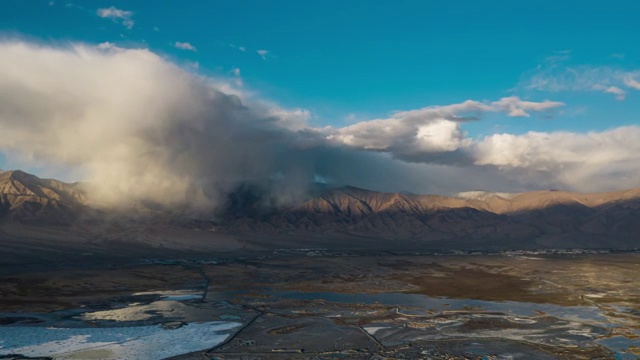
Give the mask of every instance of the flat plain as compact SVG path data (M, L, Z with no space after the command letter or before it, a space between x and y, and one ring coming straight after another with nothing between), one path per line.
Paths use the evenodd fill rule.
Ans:
M376 359L393 358L476 359L538 358L543 359L634 359L640 355L640 253L550 253L520 252L445 254L332 252L325 249L289 249L261 253L251 257L133 259L63 267L4 267L0 284L0 329L5 334L28 334L30 329L43 328L76 329L122 327L145 329L155 326L160 335L141 337L123 335L122 346L132 339L158 341L163 332L195 339L188 327L227 324L224 332L200 330L209 335L178 353L167 353L178 359L264 359L287 358L303 359L346 358ZM46 355L54 358L115 358L123 352L108 341L92 346L90 337L79 346L61 353ZM0 353L9 358L19 358L5 346Z

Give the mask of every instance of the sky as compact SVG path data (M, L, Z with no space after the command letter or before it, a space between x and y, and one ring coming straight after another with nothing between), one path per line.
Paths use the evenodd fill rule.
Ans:
M171 136L180 131L166 124L179 123L200 129L213 126L202 144L208 144L230 128L237 129L223 137L230 145L211 157L226 155L233 149L246 167L231 170L233 181L298 177L357 183L377 190L449 193L466 190L521 191L554 187L576 191L601 191L640 186L639 124L640 96L640 26L636 20L640 4L630 1L419 1L196 1L133 1L3 0L0 5L0 75L0 130L0 169L20 168L69 181L103 178L115 170L139 180L141 176L127 157L117 158L112 151L120 146L129 158L149 151L130 152L133 145L122 141L138 133L163 133L163 141L142 141L175 153ZM205 88L237 100L242 104L229 113L250 107L252 114L235 120L222 115L210 120L199 112L181 112L185 102L217 112L221 105L205 96ZM189 182L199 184L213 177L219 186L220 164L194 159L194 167L215 167L207 171L187 171ZM164 159L155 172L171 183L184 181L185 172ZM257 152L268 153L271 165L258 174L251 172ZM250 134L260 146L252 151L235 149ZM183 93L170 93L176 77L185 82ZM305 171L283 169L295 157ZM127 102L105 101L135 90ZM149 106L160 98L176 105ZM93 145L83 142L100 131ZM101 83L117 79L108 90ZM149 116L169 119L148 121ZM185 153L209 151L198 148Z

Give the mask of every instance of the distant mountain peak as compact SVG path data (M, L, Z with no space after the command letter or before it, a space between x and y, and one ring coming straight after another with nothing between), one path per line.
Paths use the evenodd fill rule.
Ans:
M179 227L203 220L208 225L213 218L222 231L234 234L246 232L263 236L276 236L293 233L327 236L356 236L360 238L397 239L412 239L426 244L435 241L486 241L489 245L501 240L506 244L525 244L540 238L554 245L578 244L586 238L599 246L611 241L618 241L625 246L638 245L637 238L640 228L637 218L640 214L640 188L606 193L576 193L560 191L542 191L515 193L493 192L479 190L462 192L452 197L374 191L351 186L336 187L312 186L309 193L297 202L280 205L268 188L243 183L228 194L226 203L219 204L217 209L204 209L202 213L195 214L182 208L155 208L143 202L124 212L93 207L86 199L91 197L77 185L38 177L19 170L0 171L0 218L3 223L18 222L33 225L77 225L81 227L114 222L133 227L151 223Z
M490 198L495 197L506 199L510 199L518 195L518 193L495 192L491 192L479 190L460 192L454 196L461 199L470 200L485 200Z

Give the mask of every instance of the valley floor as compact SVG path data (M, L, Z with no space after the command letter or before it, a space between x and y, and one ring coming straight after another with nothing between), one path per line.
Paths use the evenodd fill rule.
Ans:
M51 267L6 265L0 277L0 357L21 358L14 354L66 359L93 358L117 358L129 353L153 358L200 359L318 359L339 357L361 359L407 358L455 359L529 358L550 359L638 358L640 349L640 253L591 254L543 254L523 253L456 255L395 254L387 252L377 254L339 253L323 249L297 249L289 248L243 257L153 258Z

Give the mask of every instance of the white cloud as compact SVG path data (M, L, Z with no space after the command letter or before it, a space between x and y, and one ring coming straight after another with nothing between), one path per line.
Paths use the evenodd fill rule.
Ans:
M630 74L624 78L624 84L629 87L638 90L640 90L640 82L639 82L633 78L637 76L640 77L640 72L632 75Z
M451 152L468 147L471 143L462 130L461 123L476 120L485 112L500 112L512 117L528 116L530 111L543 112L565 105L563 103L548 101L538 102L524 101L517 97L508 97L492 102L482 102L470 100L461 103L444 106L428 107L415 110L396 112L389 118L364 121L341 128L325 128L326 138L334 144L343 144L353 148L376 151L388 152L397 158L409 161L427 162L432 161L435 153L442 153ZM447 161L453 160L448 156Z
M546 100L542 102L538 102L524 101L515 96L503 98L491 104L495 109L506 113L512 117L527 117L531 116L526 111L544 111L563 106L565 105L564 103L551 101Z
M242 46L238 46L234 44L229 44L229 47L236 49L240 51L244 52L246 51L246 47Z
M616 95L616 99L617 99L621 101L625 100L627 93L626 91L622 89L617 86L610 86L598 84L594 84L592 89L596 91L600 91L606 93Z
M356 149L389 153L397 158L412 161L419 161L426 158L435 153L440 153L452 151L464 146L467 142L458 122L453 121L442 118L435 118L418 122L406 121L400 118L388 118L361 122L341 128L330 128L321 129L321 132L326 134L326 139L336 145L343 145Z
M432 122L418 127L416 135L416 145L418 151L427 152L448 152L456 150L467 145L470 141L469 139L465 139L462 131L457 123L446 120L436 120Z
M591 132L582 134L566 132L531 132L522 135L502 134L492 135L476 143L473 151L477 165L488 165L500 167L505 171L522 170L534 177L545 173L545 178L553 178L557 184L574 190L591 191L637 187L640 182L640 126L628 126L601 132Z
M109 42L104 42L97 45L97 48L101 50L116 50L121 49L113 43Z
M551 63L547 63L527 73L523 78L518 87L524 89L555 92L566 91L584 91L588 92L595 91L615 95L618 100L625 100L627 93L626 88L640 90L640 83L634 79L640 78L640 70L626 70L610 67L595 67L583 65L579 66L565 66L561 64Z
M119 9L112 6L108 8L101 8L97 10L97 15L102 18L107 18L116 21L120 20L121 22L126 28L131 29L134 25L134 21L132 20L133 12Z
M624 100L626 96L626 92L618 87L616 86L610 86L602 90L606 93L614 94L618 100Z
M108 49L112 49L116 46L113 43L109 42L104 42L97 45L98 49L106 50Z
M229 72L233 75L234 79L232 80L236 87L237 86L238 88L242 88L244 84L243 85L243 80L241 76L241 70L238 68L234 68Z
M277 121L279 125L293 131L298 131L310 128L308 122L311 117L311 113L309 110L300 108L292 109L284 109L270 104L264 111L267 116Z
M190 51L197 52L197 50L195 46L188 42L175 42L173 46L179 49L186 50Z
M267 50L257 50L256 52L263 60L267 60L267 56L269 53L269 51Z

